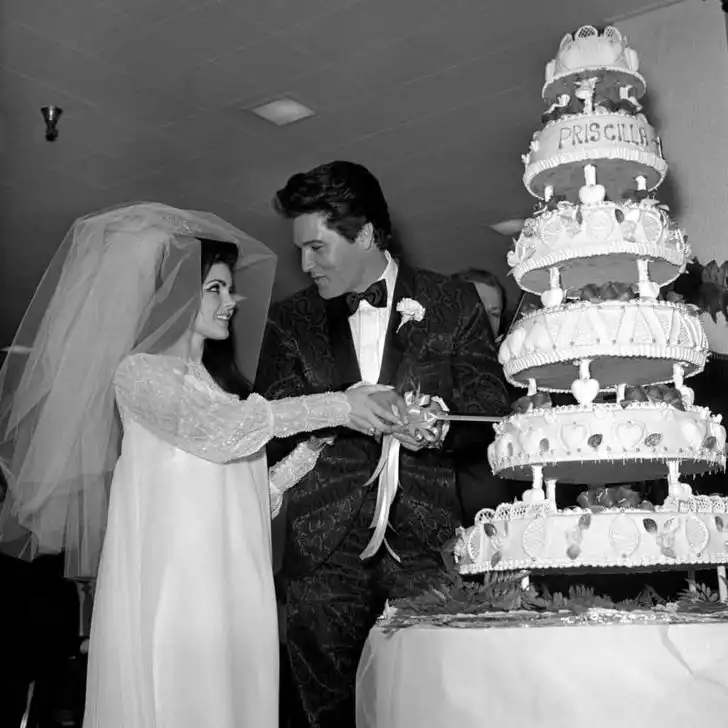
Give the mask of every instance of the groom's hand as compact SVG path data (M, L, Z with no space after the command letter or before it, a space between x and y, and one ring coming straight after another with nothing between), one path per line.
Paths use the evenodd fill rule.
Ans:
M411 451L415 452L425 448L437 448L441 446L446 432L443 422L432 416L445 411L437 399L428 397L423 405L417 406L409 410L410 420L408 427L394 429L392 435L401 442L403 447Z

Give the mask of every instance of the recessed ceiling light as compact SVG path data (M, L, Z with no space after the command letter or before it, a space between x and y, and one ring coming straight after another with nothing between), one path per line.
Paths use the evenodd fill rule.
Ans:
M292 99L286 98L282 98L252 109L253 113L277 125L281 126L293 123L300 120L315 115L312 110L300 103Z

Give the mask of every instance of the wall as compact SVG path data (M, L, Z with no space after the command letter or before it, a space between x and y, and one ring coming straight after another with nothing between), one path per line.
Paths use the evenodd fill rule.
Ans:
M687 234L695 257L703 264L715 259L720 263L728 258L728 43L726 31L726 16L717 0L684 0L673 5L652 11L616 24L640 56L640 69L648 84L646 111L662 138L664 153L669 165L668 178L659 196L669 203L682 228ZM703 317L711 348L719 352L728 352L728 327L721 315L718 326Z

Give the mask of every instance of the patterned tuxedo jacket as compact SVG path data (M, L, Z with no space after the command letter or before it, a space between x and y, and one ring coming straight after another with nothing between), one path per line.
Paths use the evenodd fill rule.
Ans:
M510 412L508 397L484 309L473 287L450 277L401 265L397 278L381 368L379 383L392 385L401 393L419 389L422 393L441 396L453 412L501 416ZM269 399L341 390L361 380L344 299L323 300L314 285L272 306L261 355L256 390ZM372 438L343 428L336 431L336 442L323 452L315 469L288 493L287 536L284 570L291 576L308 573L336 549L352 527L368 492L377 484L364 488L378 461L381 446ZM409 530L427 549L436 550L453 535L458 519L453 456L483 449L489 425L452 423L442 448L414 453L402 448L400 458L400 489L391 514L392 527L406 520ZM401 326L396 303L408 297L423 305L425 312L422 322L410 321ZM269 462L276 463L299 441L291 438L269 444Z

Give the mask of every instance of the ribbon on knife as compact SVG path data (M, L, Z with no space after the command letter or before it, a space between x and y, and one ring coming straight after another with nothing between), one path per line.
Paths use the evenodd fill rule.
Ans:
M390 526L389 519L390 508L396 496L399 485L399 466L401 443L394 435L383 435L381 454L374 472L363 486L368 487L378 480L378 489L374 515L369 527L374 529L371 539L360 555L361 560L373 557L382 545L397 562L402 562L386 540L386 529ZM420 430L438 421L444 423L441 436L444 440L450 422L469 422L492 423L501 421L501 417L478 415L463 415L451 414L442 399L410 391L404 395L410 425L419 425ZM428 406L432 402L437 403L442 410L430 410Z
M385 534L389 523L389 513L399 485L399 459L401 442L391 435L384 435L382 443L382 449L380 457L374 472L365 484L365 487L373 484L378 478L378 491L374 514L370 527L375 530L368 544L359 556L362 560L373 557L383 544L388 552L399 563L400 559L387 542Z

